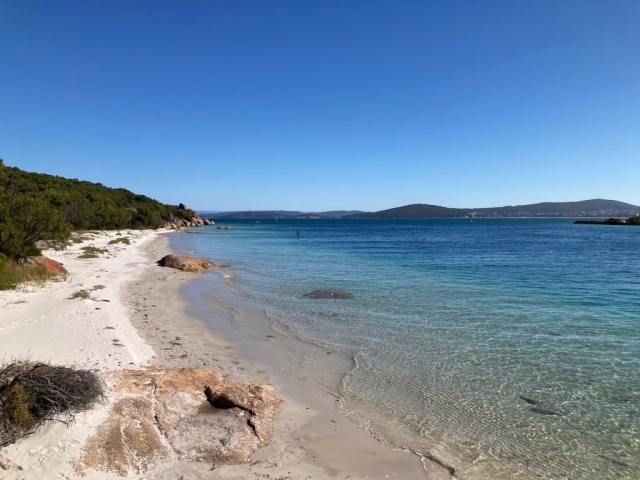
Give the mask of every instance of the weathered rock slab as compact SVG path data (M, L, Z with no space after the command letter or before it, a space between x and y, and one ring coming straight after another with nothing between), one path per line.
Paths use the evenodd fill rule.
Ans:
M178 269L183 271L198 272L214 267L213 263L203 258L193 257L181 255L168 254L157 262L159 266Z
M225 381L221 374L212 370L189 368L178 369L157 366L139 370L124 370L107 373L104 378L118 398L108 418L85 444L81 456L75 463L78 474L90 469L113 472L124 476L131 472L143 472L158 460L170 457L218 465L248 463L256 450L271 443L274 418L281 402L273 395L273 387L266 385L247 385ZM225 399L219 403L211 398Z

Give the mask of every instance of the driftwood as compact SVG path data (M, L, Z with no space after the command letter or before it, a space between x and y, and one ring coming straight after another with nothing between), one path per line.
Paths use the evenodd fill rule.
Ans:
M42 424L49 421L58 421L68 424L74 421L74 415L91 408L104 399L103 387L96 372L23 360L10 362L0 366L0 447L4 447L32 433Z

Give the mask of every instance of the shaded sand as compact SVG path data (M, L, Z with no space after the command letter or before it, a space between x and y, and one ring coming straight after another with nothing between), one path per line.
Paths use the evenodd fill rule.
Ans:
M228 381L275 385L275 393L283 402L275 421L272 443L256 452L251 463L244 465L218 465L182 460L173 456L149 466L144 474L131 472L124 476L87 469L81 478L74 466L89 438L95 435L117 402L112 393L106 405L76 416L76 423L68 427L59 423L50 423L33 435L0 451L0 460L10 468L0 471L1 479L85 478L90 479L132 478L141 479L357 479L451 479L450 471L409 452L394 450L383 445L340 413L334 397L280 366L266 347L264 335L259 338L234 329L223 311L213 308L209 311L221 327L220 332L207 328L201 320L185 313L187 303L179 288L199 278L201 274L183 272L156 266L155 262L168 252L168 239L157 232L122 232L132 240L130 245L106 245L117 233L100 233L91 240L62 252L47 251L46 255L63 263L71 273L67 280L49 283L43 287L26 287L14 292L0 292L0 350L6 358L31 354L31 358L104 371L141 367L150 363L181 367L209 368L223 373ZM97 259L79 259L80 247L88 245L109 249L109 253ZM70 299L73 293L81 289L89 291L91 299Z

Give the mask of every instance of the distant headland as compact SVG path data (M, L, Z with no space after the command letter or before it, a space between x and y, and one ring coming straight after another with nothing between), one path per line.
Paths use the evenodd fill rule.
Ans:
M640 207L619 201L602 199L593 199L575 202L548 202L524 205L483 208L452 208L427 204L413 204L374 212L352 211L309 212L291 211L246 211L224 212L199 212L203 218L228 219L327 219L331 218L360 219L380 219L439 218L493 218L538 217L627 217L640 213Z

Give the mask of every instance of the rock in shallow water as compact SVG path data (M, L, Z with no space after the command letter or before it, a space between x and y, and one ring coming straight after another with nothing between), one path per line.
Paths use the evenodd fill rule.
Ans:
M181 255L175 255L171 254L165 256L157 262L159 266L178 269L184 271L197 272L214 267L213 263L205 259L196 257L192 257Z
M320 299L349 299L354 298L354 295L350 293L337 291L325 290L317 290L306 294L303 296L307 298Z

